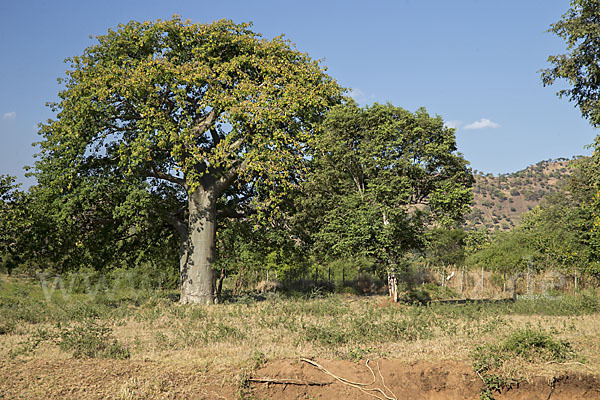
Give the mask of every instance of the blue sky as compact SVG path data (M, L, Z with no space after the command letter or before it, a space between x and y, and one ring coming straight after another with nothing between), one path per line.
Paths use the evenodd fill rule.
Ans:
M597 135L568 100L555 97L557 87L542 88L538 71L547 66L547 56L564 52L564 43L545 30L569 8L568 0L398 0L394 1L310 0L237 1L225 0L119 1L1 0L0 8L0 174L17 175L22 181L24 165L33 165L36 150L30 143L38 141L37 124L53 116L45 104L56 99L60 88L57 82L66 69L65 58L79 54L95 41L89 36L103 34L120 23L135 20L168 19L175 13L200 24L227 17L237 22L254 22L253 29L268 38L284 33L301 51L323 61L329 73L363 105L388 102L412 111L424 106L432 114L438 114L455 128L459 149L475 169L496 174L517 171L541 160L591 153L583 147Z

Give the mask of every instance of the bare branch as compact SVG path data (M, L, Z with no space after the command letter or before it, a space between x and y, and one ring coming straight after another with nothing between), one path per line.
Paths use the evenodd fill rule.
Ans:
M209 128L213 125L218 115L217 111L214 107L193 129L193 133L198 136L202 135Z
M218 217L223 217L239 219L248 217L250 215L246 213L241 213L234 210L230 208L224 208L226 209L219 210L217 214Z
M230 150L233 151L237 150L240 148L244 141L243 138L241 138L237 140L230 145Z
M177 177L159 170L156 167L152 162L151 168L152 170L153 171L148 173L148 176L153 177L158 179L162 179L179 185L183 187L183 188L187 190L187 185L185 179Z
M280 379L270 378L264 377L266 378L248 378L247 381L250 382L262 383L273 384L293 385L306 386L324 386L332 384L334 382L325 382L307 381L295 379Z

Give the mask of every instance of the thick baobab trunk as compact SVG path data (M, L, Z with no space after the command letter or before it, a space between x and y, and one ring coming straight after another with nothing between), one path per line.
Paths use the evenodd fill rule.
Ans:
M186 241L182 245L180 266L181 284L181 295L180 302L184 304L192 303L197 304L211 304L216 301L215 288L215 276L212 266L215 259L216 208L216 191L199 188L189 194L188 236Z

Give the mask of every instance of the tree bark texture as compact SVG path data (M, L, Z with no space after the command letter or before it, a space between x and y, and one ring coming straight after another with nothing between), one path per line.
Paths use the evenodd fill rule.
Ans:
M215 283L215 274L211 266L215 260L216 250L215 246L216 236L216 212L217 190L199 188L189 194L188 237L182 248L180 265L181 293L180 302L184 304L211 304L216 302Z

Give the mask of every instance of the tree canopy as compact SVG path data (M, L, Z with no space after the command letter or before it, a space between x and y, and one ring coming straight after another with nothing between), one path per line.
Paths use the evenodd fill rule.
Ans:
M559 90L557 94L561 97L565 96L579 108L583 116L588 119L593 126L600 126L600 0L572 0L570 9L565 13L559 21L551 25L549 31L555 34L565 41L567 45L567 54L552 55L547 59L553 66L542 70L542 81L544 85L552 85L559 79L565 79L569 84L569 88Z
M374 258L382 265L396 264L407 251L422 247L424 230L431 224L446 226L458 222L468 210L472 197L471 187L473 178L465 160L456 150L454 130L446 127L440 117L432 117L422 108L413 113L390 104L376 104L362 108L351 102L332 108L324 123L324 133L318 137L311 172L303 188L300 220L303 227L309 232L316 251L322 259L358 256Z

